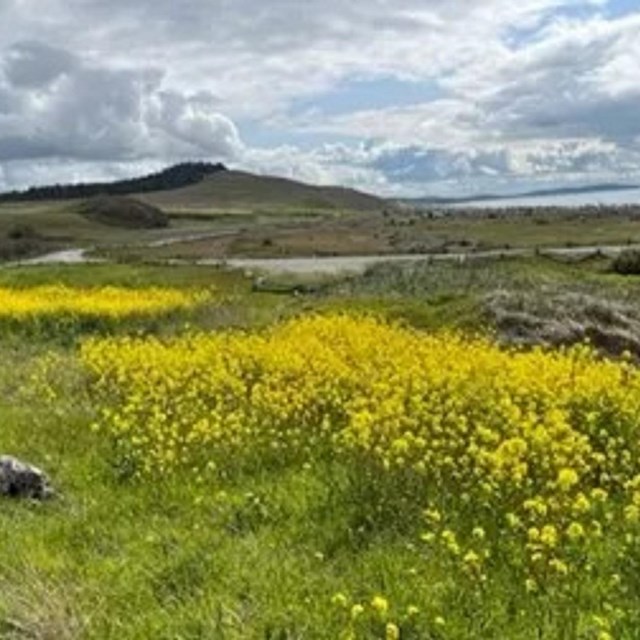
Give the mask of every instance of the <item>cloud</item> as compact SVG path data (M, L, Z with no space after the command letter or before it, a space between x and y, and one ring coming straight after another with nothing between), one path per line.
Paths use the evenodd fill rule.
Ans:
M498 146L479 150L470 148L463 150L431 149L420 146L408 146L383 143L350 145L340 144L323 145L310 151L302 151L294 147L283 147L266 150L248 150L243 159L243 165L259 173L267 167L269 172L320 184L338 183L387 196L419 196L427 193L448 194L475 193L483 191L514 191L554 184L583 184L589 181L632 181L640 179L640 145L622 148L610 142L575 140L564 140L520 145L511 149Z
M541 34L541 40L532 46L516 52L491 72L463 80L463 96L474 90L482 96L481 101L489 117L488 125L506 137L548 138L601 137L607 139L623 140L640 133L640 120L637 116L637 106L640 100L640 14L613 21L596 18L586 21L558 24Z
M216 98L204 92L190 94L167 90L163 86L164 72L151 66L135 69L100 66L84 61L69 51L34 42L13 44L0 58L0 160L44 159L50 157L88 161L117 161L202 156L232 159L242 147L235 125L216 110Z
M145 63L150 60L165 69L172 88L202 87L221 98L224 111L232 116L251 114L261 117L276 108L285 108L292 99L325 91L341 78L391 76L418 80L446 75L477 60L504 56L507 50L501 38L507 30L536 28L548 14L561 7L601 6L601 0L483 0L459 0L453 3L448 0L317 0L271 0L267 4L261 0L136 0L47 0L47 20L42 20L41 0L22 0L4 13L8 22L16 24L16 31L48 42L118 64Z
M15 87L39 89L48 85L66 73L72 71L76 64L74 56L68 52L37 42L20 42L11 46L5 54L3 67L5 77L9 84Z
M636 179L640 176L640 119L637 114L640 101L640 18L640 14L609 21L599 16L586 20L561 20L537 32L535 41L514 48L497 59L489 61L480 59L442 80L441 85L448 95L423 104L374 110L365 110L302 124L302 129L370 138L386 144L393 150L377 159L375 165L394 181L427 183L444 179L466 180L483 176L568 178L582 175L583 180L605 177Z
M475 185L485 181L582 176L586 180L615 171L640 176L639 146L640 122L635 113L640 95L640 10L609 19L608 10L616 0L352 0L183 0L47 0L45 12L41 0L3 0L0 4L0 160L5 182L27 180L30 164L34 181L53 175L58 162L60 176L119 172L194 157L222 160L236 166L323 182L339 182L385 192L419 189L449 181ZM398 88L404 83L423 83L435 89L431 101L381 109L341 106L340 115L328 116L313 107L314 100L350 83L389 80ZM258 148L240 133L253 130L255 122L272 132L269 148ZM292 145L293 134L314 136L314 147ZM302 101L309 106L302 118L295 108ZM349 144L331 145L329 141L348 137Z
M600 18L556 26L539 34L539 41L526 47L514 49L498 59L478 60L441 80L441 86L449 92L446 97L422 104L381 110L365 110L318 122L310 127L334 133L352 133L405 143L412 141L439 147L454 148L472 144L495 144L496 140L519 140L600 136L605 138L626 139L640 133L640 119L635 116L640 98L640 14L611 22Z

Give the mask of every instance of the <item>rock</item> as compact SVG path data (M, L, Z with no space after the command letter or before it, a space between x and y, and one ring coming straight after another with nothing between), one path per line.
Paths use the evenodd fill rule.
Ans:
M48 478L44 472L37 468L10 456L0 456L0 496L19 498L28 498L42 500L52 497L54 493Z

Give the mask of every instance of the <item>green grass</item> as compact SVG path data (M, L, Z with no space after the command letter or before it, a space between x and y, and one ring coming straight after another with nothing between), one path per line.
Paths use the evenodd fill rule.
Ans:
M385 209L384 202L346 190L310 187L281 180L228 172L186 189L143 195L142 199L162 208L170 216L170 228L154 230L128 229L105 225L81 215L78 201L58 202L7 203L0 205L0 259L9 259L22 253L35 254L71 247L97 247L100 254L124 261L183 259L190 260L231 257L261 257L469 252L510 248L541 249L552 247L640 244L640 228L635 210L611 208L585 214L578 210L539 211L526 215L450 212L444 216ZM28 247L7 241L8 236L18 225L30 227L37 235L38 244ZM170 246L153 246L154 241L175 240ZM197 241L193 236L223 234L220 238L205 237Z
M68 248L97 246L102 247L135 245L201 233L214 233L225 229L228 225L224 217L210 217L178 216L172 217L170 227L163 229L130 229L107 225L87 218L80 213L78 201L69 202L0 204L0 259L2 259L2 249L4 245L10 246L9 236L16 227L27 227L36 234L38 245L30 254L37 255ZM7 251L7 258L11 258Z
M478 609L477 594L456 581L419 545L420 526L390 510L376 514L373 485L337 463L326 462L291 470L256 469L251 473L201 484L180 475L153 481L137 481L121 477L109 442L89 428L95 417L75 355L80 334L62 345L49 335L25 337L15 333L0 338L0 452L17 455L48 470L60 496L44 505L3 500L0 504L0 637L9 639L186 640L206 639L239 640L336 640L349 637L349 612L331 601L338 592L368 607L355 638L384 639L384 623L372 614L367 604L378 594L390 600L390 618L403 623L403 640L488 638L518 640L596 638L585 622L579 635L567 630L557 601L541 599L536 607L518 610L519 590L499 579L483 597L492 607ZM163 267L144 265L94 265L0 270L0 286L27 286L57 281L76 286L105 285L215 286L226 303L209 305L188 320L201 328L262 326L307 309L370 311L426 328L457 327L476 329L483 326L478 304L483 294L495 288L533 288L551 284L636 296L638 281L608 274L604 262L568 265L546 260L517 260L468 266L430 265L408 272L399 267L379 267L363 277L322 283L318 293L301 297L252 291L251 282L236 274L203 267ZM163 333L182 331L184 317L151 324L145 330ZM603 596L594 585L586 598L597 611ZM628 627L620 637L637 638L637 630ZM412 618L406 612L411 605L421 610ZM121 331L139 330L126 324Z
M609 275L609 261L605 259L592 259L576 262L540 257L531 259L527 258L481 259L463 262L439 262L391 263L377 265L371 268L362 276L347 278L336 286L336 291L346 296L366 294L386 294L397 297L425 297L429 299L436 299L442 296L480 294L496 289L511 288L533 288L553 284L568 284L575 287L590 283L618 282L633 287L633 281Z
M168 335L185 330L189 325L208 330L230 327L243 328L261 326L286 318L300 309L303 302L293 296L267 292L253 291L252 282L240 273L216 269L211 267L187 266L179 268L166 266L110 264L89 264L85 265L48 265L0 269L0 287L14 287L25 288L46 284L57 283L72 287L97 287L107 285L136 288L149 286L211 289L213 294L210 301L193 309L171 312L159 317L137 317L109 320L56 317L35 320L31 322L0 321L0 340L8 340L14 343L39 341L48 344L73 346L86 335L129 334L147 334Z
M541 212L526 216L505 214L501 217L491 218L481 215L454 215L435 220L417 222L418 232L439 234L444 240L458 245L462 240L479 248L506 247L553 247L610 244L623 244L640 242L640 227L637 216L625 214L612 209L599 214L582 214L578 212L557 210L552 213Z
M89 264L85 265L47 265L4 269L0 270L0 286L32 286L50 283L59 283L71 286L96 286L105 285L128 286L186 286L191 287L214 286L222 292L234 292L238 289L244 291L249 289L249 284L241 274L222 271L211 267L189 266L177 268L168 266L111 264Z
M87 428L92 415L70 367L63 376L69 398L56 401L56 411L32 398L28 405L0 408L3 426L0 447L48 468L61 494L57 500L43 506L5 502L0 513L0 532L5 542L0 550L0 629L6 638L184 639L209 638L249 639L342 638L349 627L349 611L333 603L336 593L345 594L351 603L368 603L378 594L390 601L389 618L402 624L405 638L471 638L491 628L491 637L565 639L551 610L546 624L533 608L513 616L509 611L519 594L498 581L491 610L480 610L463 583L458 585L420 547L418 526L393 517L371 520L363 516L376 496L351 480L348 469L329 464L276 473L264 470L211 485L195 486L192 477L173 476L165 481L139 482L119 479L107 444ZM371 640L384 638L384 624L368 610L356 637ZM440 629L435 621L441 616L447 619L446 629ZM406 611L416 605L421 611L411 618Z
M605 355L617 357L627 351L640 360L640 326L636 322L639 310L640 278L613 273L610 260L604 258L570 261L539 257L477 260L464 263L430 263L382 264L371 268L363 276L349 277L325 285L321 305L327 308L368 311L427 330L450 328L466 331L488 333L505 343L527 345L539 344L559 346L588 340Z
M259 215L254 211L245 215L224 215L227 230L235 231L233 236L214 242L210 240L184 242L165 247L137 247L134 252L140 259L161 260L176 258L187 260L229 257L258 257L409 254L418 253L467 253L506 249L525 249L532 252L536 249L588 246L626 246L640 243L640 229L637 216L614 209L585 215L572 211L491 217L481 214L450 213L442 217L398 212L382 214L378 212L330 214L326 213L307 217L286 208L280 210L280 216ZM110 254L126 258L132 255L132 248L120 247Z
M14 428L3 435L2 444L50 468L64 497L45 507L3 505L0 526L5 544L0 554L4 584L1 598L5 628L14 620L27 637L68 638L250 638L339 637L342 621L332 613L331 598L338 588L370 598L378 589L388 594L399 573L409 571L413 558L405 551L401 540L370 540L366 548L358 550L358 540L344 542L341 532L350 526L349 513L334 512L336 495L329 495L319 470L261 478L257 476L230 485L196 488L187 479L147 485L117 483L108 465L109 451L86 429L86 416L64 416L64 421L41 418L35 425L33 412L1 414ZM392 591L397 603L412 602L416 596L407 585L398 585ZM28 446L21 445L26 428L40 433ZM15 575L15 586L6 581Z
M147 483L121 480L112 464L110 446L88 428L93 415L71 352L57 349L46 374L61 394L53 405L30 386L17 385L43 369L38 363L49 349L4 344L3 357L0 449L41 465L50 472L61 497L45 505L3 501L0 516L1 548L0 637L31 638L256 638L339 637L345 622L330 602L335 592L342 589L368 600L380 590L393 595L397 606L413 603L418 581L396 584L397 572L408 573L416 559L405 549L405 541L391 532L366 535L353 526L357 511L341 493L348 489L343 469L327 467L279 473L261 471L217 485L194 486L191 476Z

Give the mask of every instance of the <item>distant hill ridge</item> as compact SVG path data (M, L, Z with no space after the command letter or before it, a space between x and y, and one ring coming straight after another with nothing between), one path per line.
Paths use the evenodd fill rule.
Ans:
M182 209L193 210L227 210L240 209L256 211L284 210L347 211L380 211L391 206L388 202L374 195L343 187L313 185L281 177L255 174L232 170L227 170L206 176L202 181L182 188L166 191L141 194L135 194L142 200L167 211L174 211Z
M215 164L203 162L188 162L175 165L161 171L140 177L111 182L100 183L60 184L38 187L33 187L23 191L17 191L0 194L0 202L16 202L42 200L62 200L86 198L103 195L125 195L172 190L186 187L199 183L209 176L226 171L226 167L219 163Z

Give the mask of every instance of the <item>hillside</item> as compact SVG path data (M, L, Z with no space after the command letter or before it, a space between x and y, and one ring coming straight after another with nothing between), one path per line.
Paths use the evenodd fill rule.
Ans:
M169 191L141 194L137 194L138 198L165 210L258 210L266 211L276 209L324 210L377 211L390 207L388 203L383 199L347 188L314 186L283 178L256 175L238 171L221 171L208 176L197 184Z

